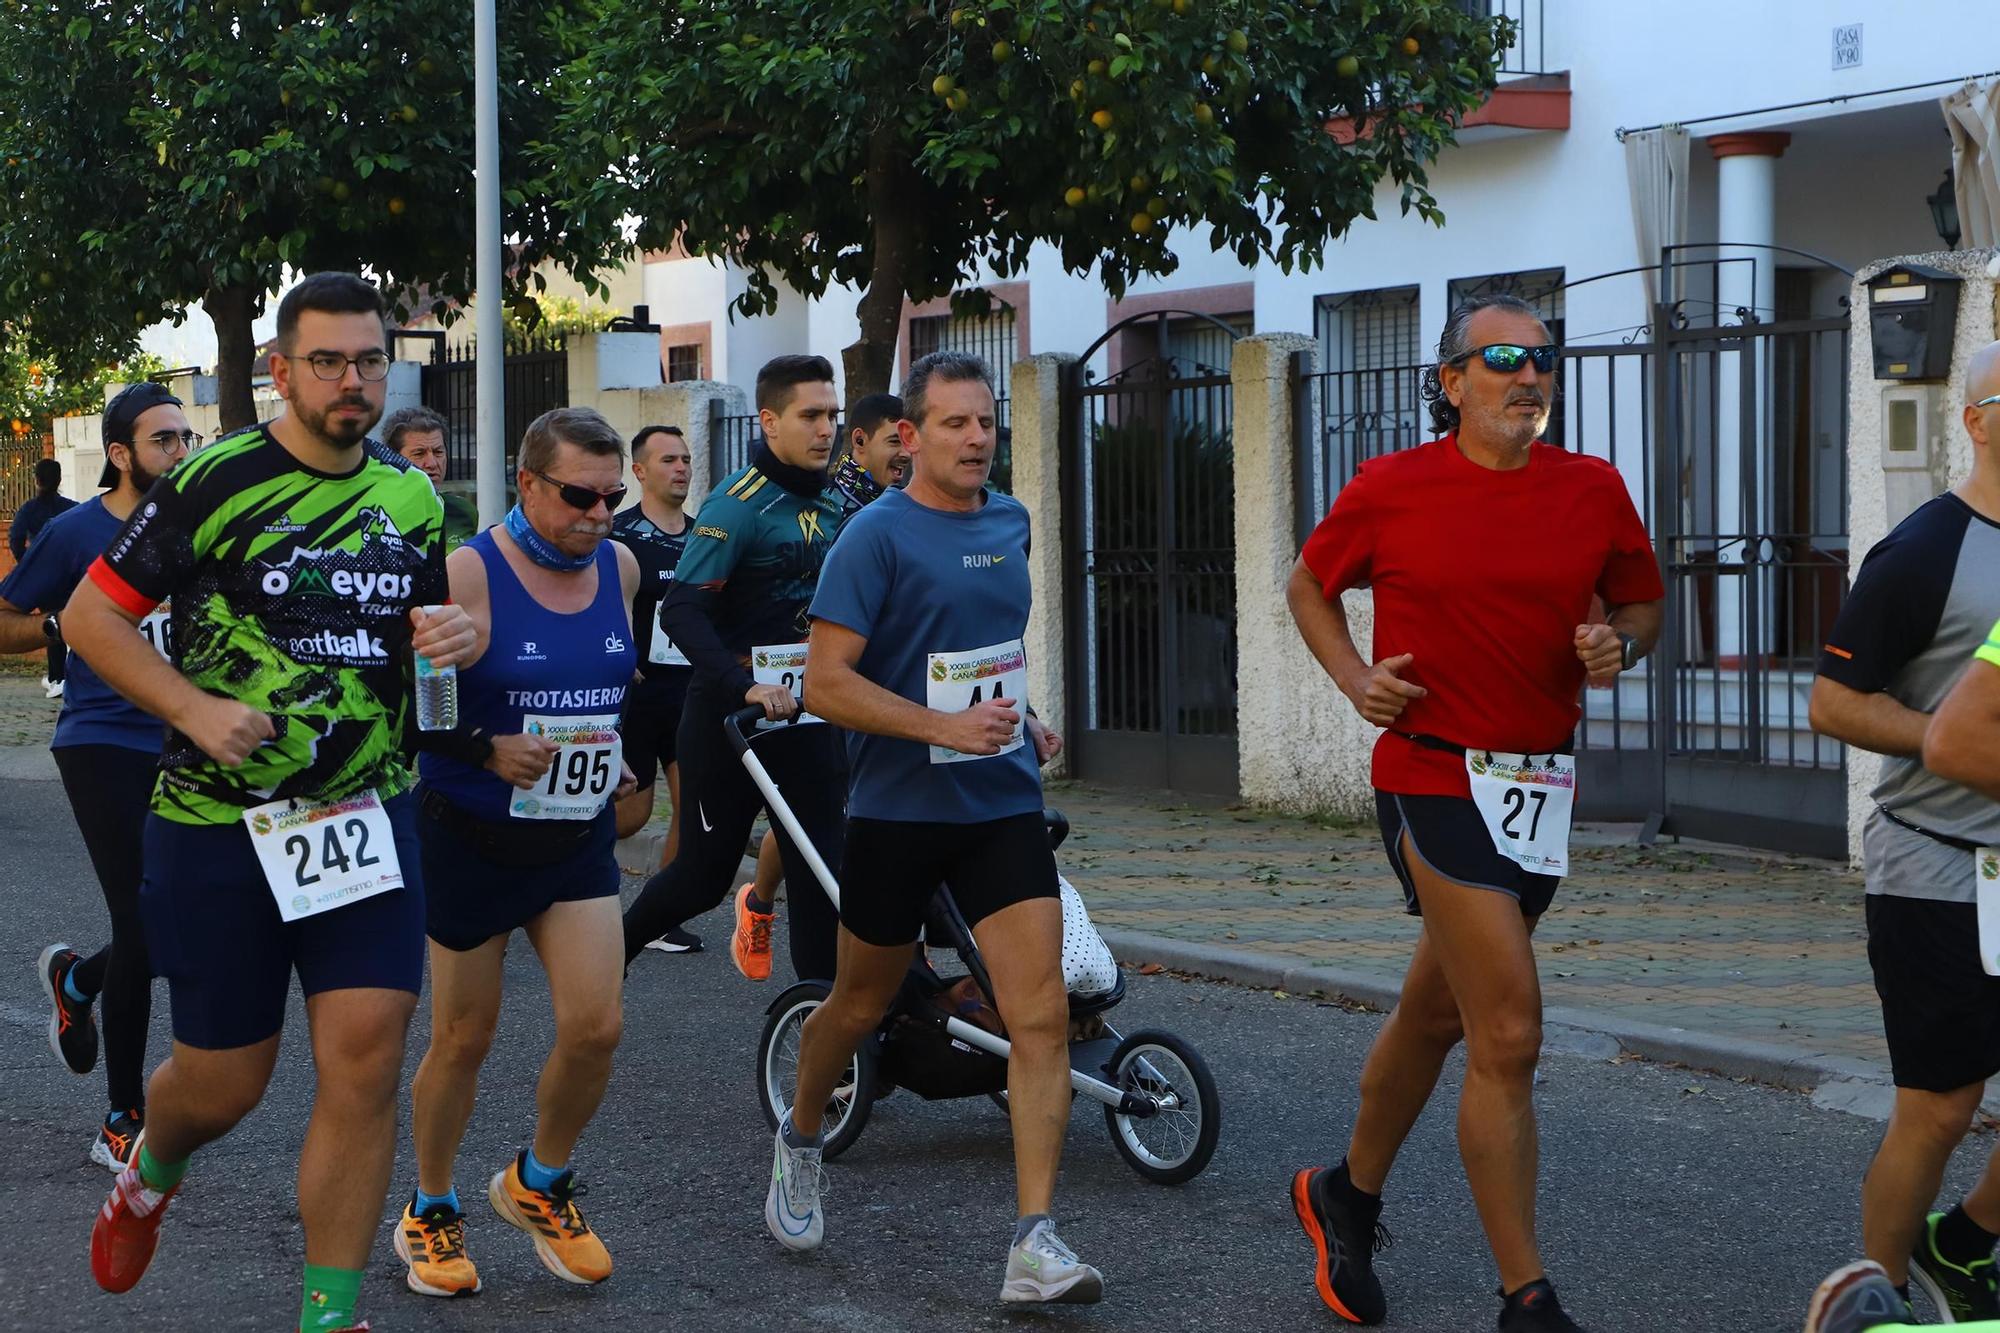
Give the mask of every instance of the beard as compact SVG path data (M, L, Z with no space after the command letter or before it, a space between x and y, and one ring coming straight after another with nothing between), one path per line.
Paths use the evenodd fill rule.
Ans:
M135 456L132 460L128 475L136 493L142 496L151 490L158 477L140 464Z
M1513 399L1489 411L1481 411L1476 414L1480 434L1489 439L1503 443L1514 448L1523 448L1542 436L1547 426L1552 406L1549 399L1541 398L1534 416L1526 417L1518 415L1511 409L1523 399Z
M341 395L320 411L313 412L294 399L287 399L290 410L309 431L336 447L359 444L380 418L382 412L361 395ZM335 410L344 407L356 407L362 410L363 416L337 418L333 416Z

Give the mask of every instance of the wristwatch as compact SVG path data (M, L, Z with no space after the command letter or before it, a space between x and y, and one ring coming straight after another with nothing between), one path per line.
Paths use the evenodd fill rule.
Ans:
M1639 641L1635 636L1620 632L1617 636L1621 644L1621 670L1628 671L1634 669L1643 655Z
M41 629L45 639L52 643L61 642L61 633L58 613L49 613L44 616L41 625Z

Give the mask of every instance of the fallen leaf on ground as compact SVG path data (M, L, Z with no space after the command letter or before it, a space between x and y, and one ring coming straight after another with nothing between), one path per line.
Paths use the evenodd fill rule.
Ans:
M1163 965L1156 962L1148 962L1137 969L1140 975L1155 975L1165 971Z

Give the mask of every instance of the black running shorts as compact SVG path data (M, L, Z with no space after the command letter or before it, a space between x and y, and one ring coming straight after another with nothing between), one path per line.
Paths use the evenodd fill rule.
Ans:
M1865 895L1869 959L1881 1005L1895 1086L1946 1093L1989 1079L2000 1070L2000 979L1986 974L1978 957L1977 905L1872 893Z
M1401 853L1401 834L1407 830L1420 861L1432 872L1453 883L1502 892L1517 899L1524 917L1539 917L1549 906L1562 877L1534 873L1496 851L1492 837L1474 802L1468 797L1396 794L1376 791L1378 821L1389 861L1403 887L1407 914L1422 915L1415 884Z
M675 670L644 678L629 690L621 729L624 759L632 769L642 792L651 789L658 775L677 761L677 736L692 671Z
M907 945L918 939L927 908L940 883L946 884L969 927L1016 902L1060 896L1058 874L1041 810L1000 819L972 824L894 821L849 817L841 872L840 923L864 943L884 947Z

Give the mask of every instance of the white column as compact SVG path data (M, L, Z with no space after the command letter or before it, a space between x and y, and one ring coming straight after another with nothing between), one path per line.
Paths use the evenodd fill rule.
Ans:
M1718 260L1716 323L1731 324L1742 318L1767 323L1774 321L1776 252L1768 248L1776 242L1776 165L1791 136L1778 131L1712 135L1707 141L1718 168L1717 222ZM1738 351L1724 352L1718 359L1715 501L1712 530L1719 538L1719 558L1726 567L1756 553L1754 538L1770 530L1774 459L1770 433L1768 340L1747 340ZM1761 586L1754 642L1744 579L1721 577L1715 600L1717 652L1727 658L1766 651L1772 640L1773 588ZM1746 428L1741 421L1746 384L1755 397L1755 420ZM1747 495L1742 481L1746 459L1752 463L1755 488ZM1725 696L1717 701L1726 726L1734 701Z

